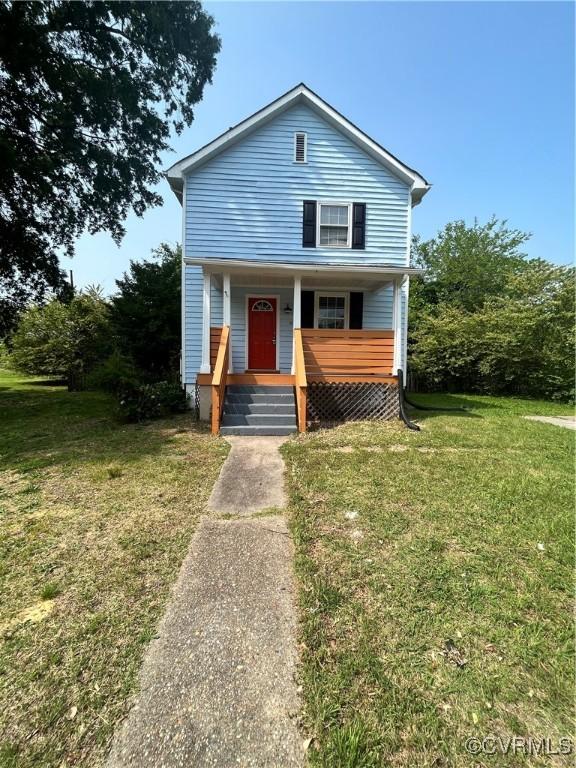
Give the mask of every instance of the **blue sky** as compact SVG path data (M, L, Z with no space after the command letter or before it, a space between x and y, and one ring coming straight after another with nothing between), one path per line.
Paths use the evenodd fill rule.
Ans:
M214 79L197 108L194 124L172 142L175 152L166 155L165 168L302 81L385 147L432 182L434 186L413 214L413 230L426 238L434 235L446 222L457 218L485 220L494 214L509 221L510 226L534 233L526 249L529 255L567 264L574 259L574 4L550 2L422 2L315 2L212 2L205 5L215 18L223 45ZM166 183L159 185L165 206L126 220L127 233L119 249L106 234L81 237L74 260L62 259L63 268L73 269L77 286L100 283L109 294L131 260L145 259L160 241L175 242L181 238L181 208Z

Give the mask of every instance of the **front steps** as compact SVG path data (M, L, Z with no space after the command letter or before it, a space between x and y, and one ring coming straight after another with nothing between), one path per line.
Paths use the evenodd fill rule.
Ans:
M222 435L264 436L263 435L279 436L291 434L297 431L296 412L294 390L289 386L275 386L259 385L247 386L232 385L227 387L220 431Z

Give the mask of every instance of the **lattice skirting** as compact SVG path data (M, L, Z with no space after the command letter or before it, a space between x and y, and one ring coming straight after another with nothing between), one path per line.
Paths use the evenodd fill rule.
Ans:
M311 422L323 424L362 420L387 420L399 417L398 388L396 383L316 383L310 382L308 386L308 418Z
M192 400L192 409L194 414L194 418L198 421L200 417L200 392L199 385L195 383L194 390Z

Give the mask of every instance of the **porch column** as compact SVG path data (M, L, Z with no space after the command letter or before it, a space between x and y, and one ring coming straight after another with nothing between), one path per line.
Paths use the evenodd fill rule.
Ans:
M407 375L407 349L408 327L408 316L409 294L410 276L404 276L401 287L401 291L405 298L405 305L406 309L404 315L402 325L402 333L401 360L401 365L403 368L405 379Z
M231 288L230 273L223 273L223 325L231 326ZM232 335L230 331L229 342L229 366L228 373L232 372L232 364L231 337Z
M200 373L207 374L211 373L210 360L210 309L211 287L211 275L205 270L203 274L203 296L202 319L202 356Z
M393 371L393 375L397 375L398 368L401 367L402 342L401 325L401 279L395 279L393 285L393 320L394 342Z
M294 333L294 329L301 327L301 276L294 275L294 282L293 307L293 337L292 341L293 351L291 373L295 374L295 352Z

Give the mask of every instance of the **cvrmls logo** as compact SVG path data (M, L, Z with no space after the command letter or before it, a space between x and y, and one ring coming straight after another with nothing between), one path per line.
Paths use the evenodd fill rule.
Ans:
M518 754L536 756L568 755L574 753L574 743L570 737L563 737L556 739L549 737L534 738L517 736L505 737L493 735L489 735L482 737L469 737L465 743L466 750L471 754Z

